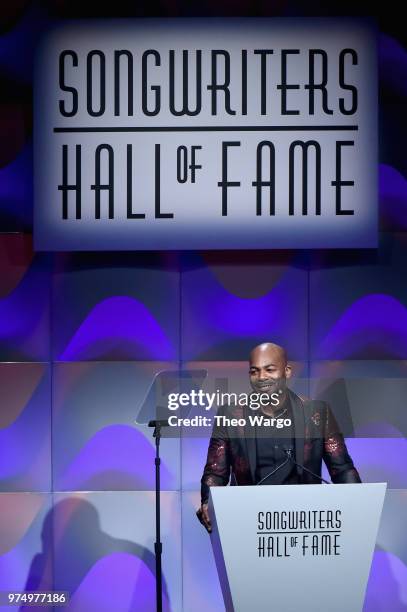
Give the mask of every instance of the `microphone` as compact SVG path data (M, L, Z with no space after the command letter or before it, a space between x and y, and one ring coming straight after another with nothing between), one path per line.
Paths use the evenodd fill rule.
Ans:
M285 460L272 471L264 477L258 482L257 481L256 486L261 484L271 476L276 473L279 469L286 465L290 460L290 459L289 455Z
M292 453L293 449L288 447L289 448L285 447L283 449L284 451L287 455L287 461L291 460L296 466L300 467L305 471L309 473L323 482L323 483L328 484L333 484L323 478L319 475L310 470L303 465L301 465L295 461L293 456Z

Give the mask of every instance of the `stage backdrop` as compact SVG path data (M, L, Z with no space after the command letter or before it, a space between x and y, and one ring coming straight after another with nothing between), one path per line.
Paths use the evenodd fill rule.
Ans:
M407 511L406 438L407 290L405 280L407 260L407 163L404 155L407 51L385 30L379 36L380 125L379 172L380 231L377 250L195 251L165 253L42 253L32 250L32 143L30 126L32 69L30 61L40 33L52 25L43 5L33 5L17 14L5 13L4 30L0 38L0 387L1 391L0 460L0 589L62 589L71 591L70 610L93 612L154 611L154 446L149 429L134 422L155 372L180 365L208 369L207 385L224 381L231 373L242 381L246 374L249 348L267 339L284 345L295 364L297 383L309 378L343 380L354 436L348 439L348 447L364 481L388 481L388 489L366 599L365 612L402 611L407 607L407 541L404 520ZM162 531L165 610L175 612L220 611L224 609L208 536L196 520L195 510L199 503L199 481L206 454L207 439L163 440L163 496ZM44 170L52 160L43 159Z

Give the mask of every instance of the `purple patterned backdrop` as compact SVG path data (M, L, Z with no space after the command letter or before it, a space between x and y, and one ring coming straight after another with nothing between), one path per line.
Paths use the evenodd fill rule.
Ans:
M321 15L327 12L325 3L265 2L204 0L198 4L172 0L133 3L119 0L106 12L91 2L72 0L15 0L0 7L0 590L61 588L71 590L70 611L154 610L154 543L153 444L150 429L134 422L155 373L182 363L209 370L208 384L234 373L244 382L247 353L254 344L267 339L284 344L296 366L298 381L305 380L315 393L328 393L348 409L349 447L365 481L386 480L392 489L387 495L366 598L365 612L400 612L407 609L407 543L403 521L407 504L406 447L407 290L405 275L407 260L407 176L406 137L407 55L403 21L387 5L379 11L380 149L379 167L380 237L378 250L306 252L111 253L43 254L32 252L32 59L39 37L55 21L68 17L112 16L247 15ZM200 475L206 451L207 439L163 440L163 474L164 609L174 612L220 611L224 610L208 538L195 519ZM331 14L369 14L369 8L329 2Z

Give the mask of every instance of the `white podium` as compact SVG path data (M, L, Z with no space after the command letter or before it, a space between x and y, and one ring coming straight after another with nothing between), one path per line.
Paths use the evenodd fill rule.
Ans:
M362 612L363 604L386 488L386 483L370 484L305 485L210 487L209 508L213 528L211 539L226 608L228 612Z

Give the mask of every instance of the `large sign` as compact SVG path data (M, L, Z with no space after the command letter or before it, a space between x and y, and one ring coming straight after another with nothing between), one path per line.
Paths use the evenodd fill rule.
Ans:
M37 55L35 99L35 246L41 250L105 250L375 247L377 231L377 78L375 33L368 24L359 21L323 19L192 19L150 20L71 23L53 31L43 42Z

